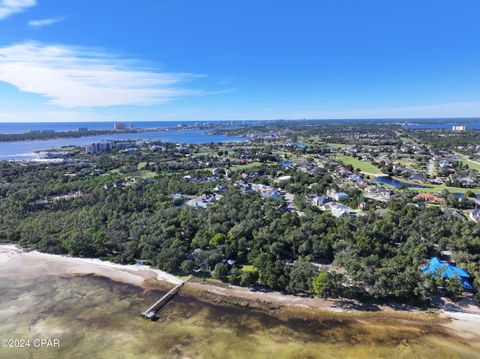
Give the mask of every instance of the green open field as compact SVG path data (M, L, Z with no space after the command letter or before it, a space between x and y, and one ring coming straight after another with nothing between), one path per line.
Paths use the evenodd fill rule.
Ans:
M400 139L401 141L406 143L410 143L414 144L416 142L412 139L407 137L402 137L404 136L400 137Z
M396 162L408 168L414 168L414 164L413 161L402 159L395 159L395 163Z
M327 146L342 148L346 148L351 147L353 146L347 144L333 143L327 143Z
M156 177L157 175L156 173L151 171L143 170L138 172L138 177L142 179L151 179Z
M201 157L203 156L207 156L218 157L218 151L211 151L209 152L202 152L190 154L186 155L186 157L193 158Z
M253 162L248 164L242 165L234 165L229 168L233 171L235 171L245 169L247 169L264 166L270 166L276 164L272 162L263 163L257 162Z
M242 271L247 272L254 272L258 270L252 265L243 265L242 267Z
M453 187L449 187L445 185L428 185L432 187L426 188L414 188L410 189L410 190L418 192L427 193L439 193L443 191L443 190L447 190L452 193L465 193L469 191L476 193L480 193L480 188L467 188Z
M454 154L460 157L461 162L469 166L469 168L480 172L480 162L474 161L470 159L469 158L469 157L458 152L455 152L454 150Z
M353 167L358 169L363 172L371 174L382 174L381 170L377 167L368 162L360 160L357 159L351 156L344 155L341 155L337 156L332 156L332 158L341 162L348 165L352 165Z
M117 179L125 179L132 178L136 177L142 179L151 179L156 177L157 173L147 170L140 170L135 172L127 173L123 173L118 169L114 169L110 171L103 174L102 173L102 177L108 176L112 176Z
M325 139L319 136L312 136L306 137L302 136L297 140L302 143L310 145L323 145L332 147L343 148L352 147L352 145L339 143L325 143Z
M471 170L472 169L478 171L480 171L480 163L475 161L473 161L465 157L463 157L461 161L463 162L461 163L467 164Z

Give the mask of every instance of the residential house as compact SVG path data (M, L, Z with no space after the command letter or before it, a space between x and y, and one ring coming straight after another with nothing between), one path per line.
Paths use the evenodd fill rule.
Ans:
M474 178L470 177L463 177L465 178L461 178L459 181L462 186L468 187L473 186L476 182Z
M312 205L318 206L320 207L331 201L328 197L320 195L315 197L311 200Z
M355 182L360 182L364 181L362 177L358 175L354 174L352 174L347 177L348 180L357 183Z
M286 181L290 180L292 177L291 175L286 175L278 177L278 179L277 179L279 182Z
M186 205L189 206L194 207L207 208L211 206L218 200L222 197L221 195L209 194L204 194L204 195L194 198L186 202Z
M368 185L368 183L364 181L360 181L355 183L355 187L359 189L365 189Z
M471 283L471 277L468 272L461 268L455 266L450 263L441 261L436 257L432 257L429 261L429 265L422 268L423 273L430 276L438 275L442 278L455 279L461 281L462 287L468 290L475 290Z
M477 209L472 210L469 215L470 219L476 222L480 222L480 208L475 208Z
M410 176L409 180L411 181L420 182L426 182L426 179L423 174L419 173L414 173Z
M337 201L341 201L346 200L349 198L348 194L347 194L343 192L339 192L334 189L329 189L326 193L327 196L332 198Z
M396 193L382 186L374 185L373 186L369 186L365 189L364 193L364 197L374 199L383 202L388 202L392 197L392 196Z
M420 193L414 197L413 200L417 201L421 201L425 203L444 204L448 203L447 202L444 198L442 198L430 193Z
M340 217L343 215L347 215L351 212L347 206L340 204L336 202L327 202L322 208L327 211L328 211L335 217Z
M187 200L190 199L182 194L178 193L177 193L175 193L171 195L172 199L177 200Z

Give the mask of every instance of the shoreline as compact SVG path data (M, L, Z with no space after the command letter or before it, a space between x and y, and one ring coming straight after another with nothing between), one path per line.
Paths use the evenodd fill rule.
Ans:
M22 259L28 263L35 262L35 260L42 259L44 265L46 264L50 267L45 274L50 275L62 274L65 275L80 275L93 274L106 277L119 282L145 287L145 281L153 279L166 282L173 284L178 284L183 281L173 275L163 271L151 268L150 266L126 265L119 264L94 258L83 258L44 253L36 251L26 251L15 245L0 245L0 264L16 256L23 256Z
M474 312L468 311L464 312L451 309L437 309L433 312L424 311L414 307L403 307L399 309L384 305L373 308L357 301L344 299L322 299L296 296L275 292L254 291L248 288L226 285L225 287L193 281L186 283L181 290L180 295L193 298L209 304L242 307L274 316L280 319L321 320L335 319L340 320L399 320L427 324L438 324L453 334L462 338L480 341L480 334L477 330L480 326L480 310L477 306ZM123 265L97 259L71 257L24 250L13 244L0 245L0 264L10 262L14 264L45 267L44 274L53 276L64 275L68 276L83 275L101 276L116 282L133 285L145 290L164 289L178 284L185 281L169 273L143 265Z

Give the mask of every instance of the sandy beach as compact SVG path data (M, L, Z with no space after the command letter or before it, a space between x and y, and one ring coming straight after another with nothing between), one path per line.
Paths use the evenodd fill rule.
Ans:
M142 265L123 265L97 259L78 258L42 253L35 251L25 251L13 245L0 245L0 266L14 267L17 272L23 276L33 275L37 267L45 276L94 275L103 276L115 281L148 288L146 282L153 279L162 282L167 282L173 285L182 282L180 278L165 272ZM362 304L355 301L342 299L342 300L309 298L283 294L278 292L268 292L254 291L247 288L232 286L223 287L214 285L195 282L191 282L187 284L191 293L200 292L216 296L218 302L232 303L232 299L254 301L268 305L287 307L298 307L306 309L312 309L335 312L362 312ZM441 325L448 329L454 334L466 339L480 340L480 312L477 307L469 307L469 312L446 310L439 310L439 318L448 318L447 323ZM385 312L401 312L413 314L419 310L411 307L406 311L396 310L392 308L383 306L376 309Z
M39 267L43 271L45 275L78 275L93 274L110 278L115 281L143 286L145 281L150 279L154 279L174 284L178 284L182 281L175 276L165 272L142 265L123 265L97 259L83 258L77 258L43 253L36 251L25 251L13 245L0 245L0 265L9 262L9 265L14 266L20 271L27 266L29 267L28 272L31 272L32 267Z

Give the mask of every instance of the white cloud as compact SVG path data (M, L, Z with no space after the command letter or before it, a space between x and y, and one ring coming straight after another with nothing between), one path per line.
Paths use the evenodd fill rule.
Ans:
M126 121L131 122L140 121L155 121L190 120L203 111L199 108L187 108L183 107L180 109L172 109L164 111L159 111L154 108L146 108L140 112L136 109L129 111L124 111L113 108L107 109L104 111L98 111L95 109L59 109L55 108L49 109L40 109L34 108L10 110L2 110L0 107L0 123L5 122L90 122L107 121L111 122L118 121ZM206 115L205 119L211 119Z
M196 94L202 94L202 92L180 87L182 83L199 77L199 75L184 73L172 73L162 72L147 66L138 60L109 54L101 50L94 50L77 47L69 47L62 45L48 45L31 42L27 42L0 48L0 81L8 83L25 92L37 94L44 96L53 104L69 108L163 103L179 97Z
M61 109L57 111L34 110L19 112L0 111L0 123L3 122L84 122L107 121L113 121L118 120L118 116L103 114L91 111L79 111L63 110Z
M32 27L37 28L47 26L63 21L66 18L59 16L61 17L46 18L42 19L32 20L28 21L28 25Z
M36 0L0 0L0 20L6 19L8 17L16 13L22 12L28 8L36 5Z

